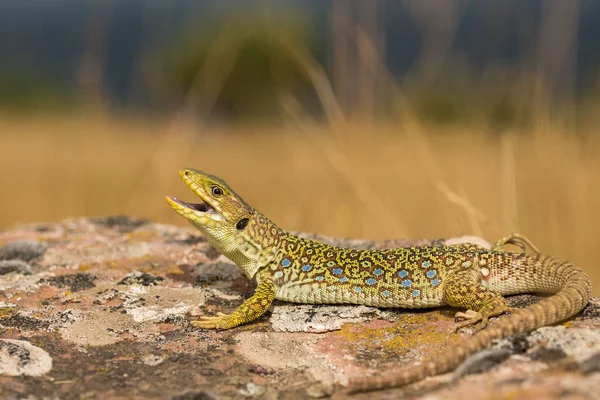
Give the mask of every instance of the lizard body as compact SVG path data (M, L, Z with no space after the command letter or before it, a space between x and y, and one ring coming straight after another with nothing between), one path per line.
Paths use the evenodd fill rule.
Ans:
M460 327L474 325L475 334L468 340L436 359L395 374L351 380L350 391L364 391L402 385L453 369L469 355L490 345L492 340L561 321L579 312L587 303L591 295L591 281L587 275L571 263L543 255L521 235L511 235L501 240L490 250L476 245L464 244L445 247L428 246L377 250L362 250L333 247L317 241L304 239L286 232L249 205L221 179L197 170L187 169L179 172L188 187L200 197L202 203L187 203L172 197L166 198L171 207L199 229L218 250L237 264L247 277L258 282L256 292L229 315L205 316L192 324L200 328L228 329L255 320L265 313L275 299L299 303L328 304L362 304L379 307L426 308L448 305L468 310L456 314ZM503 296L529 292L554 294L527 308L510 310ZM536 253L503 251L502 246L507 243L531 246ZM485 329L488 319L509 311L510 315Z

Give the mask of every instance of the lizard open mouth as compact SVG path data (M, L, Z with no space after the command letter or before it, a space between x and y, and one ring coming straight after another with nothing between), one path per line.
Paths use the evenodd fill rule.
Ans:
M224 218L220 211L221 206L219 202L206 191L212 190L212 186L209 185L201 172L189 169L183 169L178 172L185 183L197 197L195 202L187 202L172 196L165 196L166 200L173 209L178 213L198 227L202 226L210 221L223 221Z
M183 201L171 196L166 196L170 201L188 209L190 209L198 212L207 213L216 213L216 210L207 203L206 202L196 203L190 203Z

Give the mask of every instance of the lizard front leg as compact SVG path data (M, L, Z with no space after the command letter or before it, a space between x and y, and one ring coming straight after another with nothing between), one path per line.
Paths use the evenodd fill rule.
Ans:
M257 319L267 311L275 298L276 292L275 286L269 278L261 281L253 295L245 301L230 314L226 314L220 313L216 316L204 316L195 321L190 322L194 327L206 329L229 329Z

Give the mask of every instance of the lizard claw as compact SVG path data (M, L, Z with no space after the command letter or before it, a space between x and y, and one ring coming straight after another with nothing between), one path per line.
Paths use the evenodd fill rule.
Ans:
M455 321L459 323L454 328L454 332L458 332L461 328L476 324L473 328L474 332L481 330L486 325L486 321L483 321L483 317L482 314L473 310L468 310L464 312L457 312L455 315Z

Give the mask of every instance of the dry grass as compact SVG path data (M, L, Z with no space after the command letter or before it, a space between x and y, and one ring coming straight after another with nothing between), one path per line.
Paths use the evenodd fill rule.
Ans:
M177 169L188 166L208 171L224 178L252 204L285 228L342 236L373 238L408 237L440 237L475 234L494 240L516 230L528 236L545 252L576 262L588 271L596 283L595 293L600 295L600 270L596 265L600 259L599 227L600 223L600 138L578 139L563 129L546 128L534 135L514 133L501 136L485 135L475 129L430 131L414 124L410 127L344 128L343 134L331 135L322 128L232 132L196 132L158 122L91 120L87 118L45 118L31 121L17 119L0 121L1 140L0 155L3 194L0 198L0 226L8 227L19 222L59 220L66 217L114 214L132 214L168 223L185 223L164 202L163 195L168 193L190 199L190 194L178 178Z

